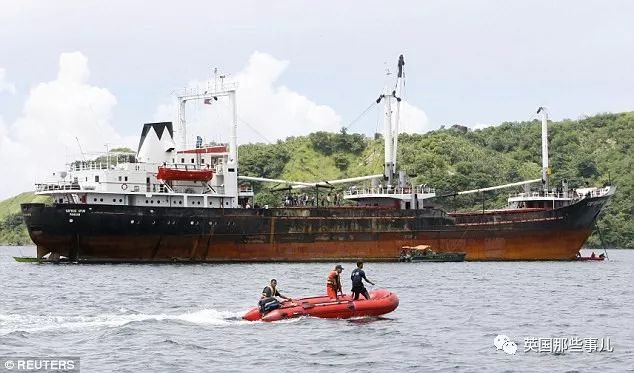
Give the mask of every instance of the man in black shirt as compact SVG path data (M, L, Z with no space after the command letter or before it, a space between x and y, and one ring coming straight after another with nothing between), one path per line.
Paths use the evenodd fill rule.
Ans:
M363 262L359 261L357 264L357 268L352 271L351 275L352 285L352 289L351 289L354 294L354 300L358 300L361 293L364 296L366 300L370 298L369 294L363 283L363 280L373 285L375 285L373 282L366 278L365 272L363 270Z
M287 297L280 294L276 287L277 283L276 279L271 279L270 284L263 289L259 303L260 310L263 314L272 310L280 307L280 302L274 297L279 297L288 300L293 300Z

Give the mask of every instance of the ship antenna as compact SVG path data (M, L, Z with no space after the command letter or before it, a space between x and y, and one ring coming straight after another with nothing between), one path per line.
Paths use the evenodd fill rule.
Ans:
M75 137L76 140L81 154L84 161L85 163L86 161L85 153L84 153L79 140L78 137Z
M551 172L549 165L548 142L548 113L546 107L539 107L536 114L541 114L542 128L542 186L544 191L548 193L549 187L549 176Z

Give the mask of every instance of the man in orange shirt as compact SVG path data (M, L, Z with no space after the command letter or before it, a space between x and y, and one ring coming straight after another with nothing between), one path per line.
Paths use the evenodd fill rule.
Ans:
M340 275L343 270L342 266L338 264L335 266L334 270L329 273L327 280L327 294L329 298L334 299L339 299L337 293L338 292L343 296L342 288L340 280Z

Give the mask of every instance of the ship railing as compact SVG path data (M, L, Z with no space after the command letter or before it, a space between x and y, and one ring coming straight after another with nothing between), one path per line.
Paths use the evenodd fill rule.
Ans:
M574 198L575 194L571 191L567 193L561 192L550 192L546 193L542 192L536 192L522 193L517 193L509 194L509 198L537 198L541 197L554 198L561 198L565 199L570 198Z
M109 163L95 162L75 162L70 165L69 170L72 171L98 170L106 170L115 166L117 164L113 163L107 164Z
M409 187L397 187L393 188L389 187L364 188L352 187L345 191L344 192L344 196L366 195L370 194L391 195L395 195L410 194L414 193L419 194L431 194L435 193L435 189L422 184L421 186Z
M536 191L534 192L509 194L509 198L527 199L534 198L548 198L569 199L576 200L589 197L600 197L604 195L608 192L609 188L591 188L587 189L580 189L582 190L571 189L566 192L542 192Z
M576 195L580 198L586 198L601 197L605 195L609 192L609 188L593 188L589 190L585 189L581 191L577 190Z
M55 183L39 183L35 184L36 192L55 191L62 190L81 190L80 185L76 183L64 182L57 182Z

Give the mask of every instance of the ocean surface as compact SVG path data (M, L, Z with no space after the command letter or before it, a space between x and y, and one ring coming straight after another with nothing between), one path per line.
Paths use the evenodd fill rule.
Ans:
M302 318L272 323L242 321L240 316L257 302L260 292L272 277L278 279L280 292L293 298L325 293L325 277L335 263L288 264L112 265L35 264L14 262L12 256L35 255L33 247L0 247L0 357L37 357L80 356L83 372L174 372L275 371L288 372L412 371L473 372L632 371L634 356L634 251L609 250L609 262L366 263L367 278L397 293L401 303L396 311L381 318L345 320ZM548 353L548 339L586 338L586 349L594 339L609 340L612 351ZM509 354L495 348L494 337L504 335L517 344L517 353ZM349 289L349 276L353 263L344 263L344 289ZM537 338L543 338L542 351L524 351Z

